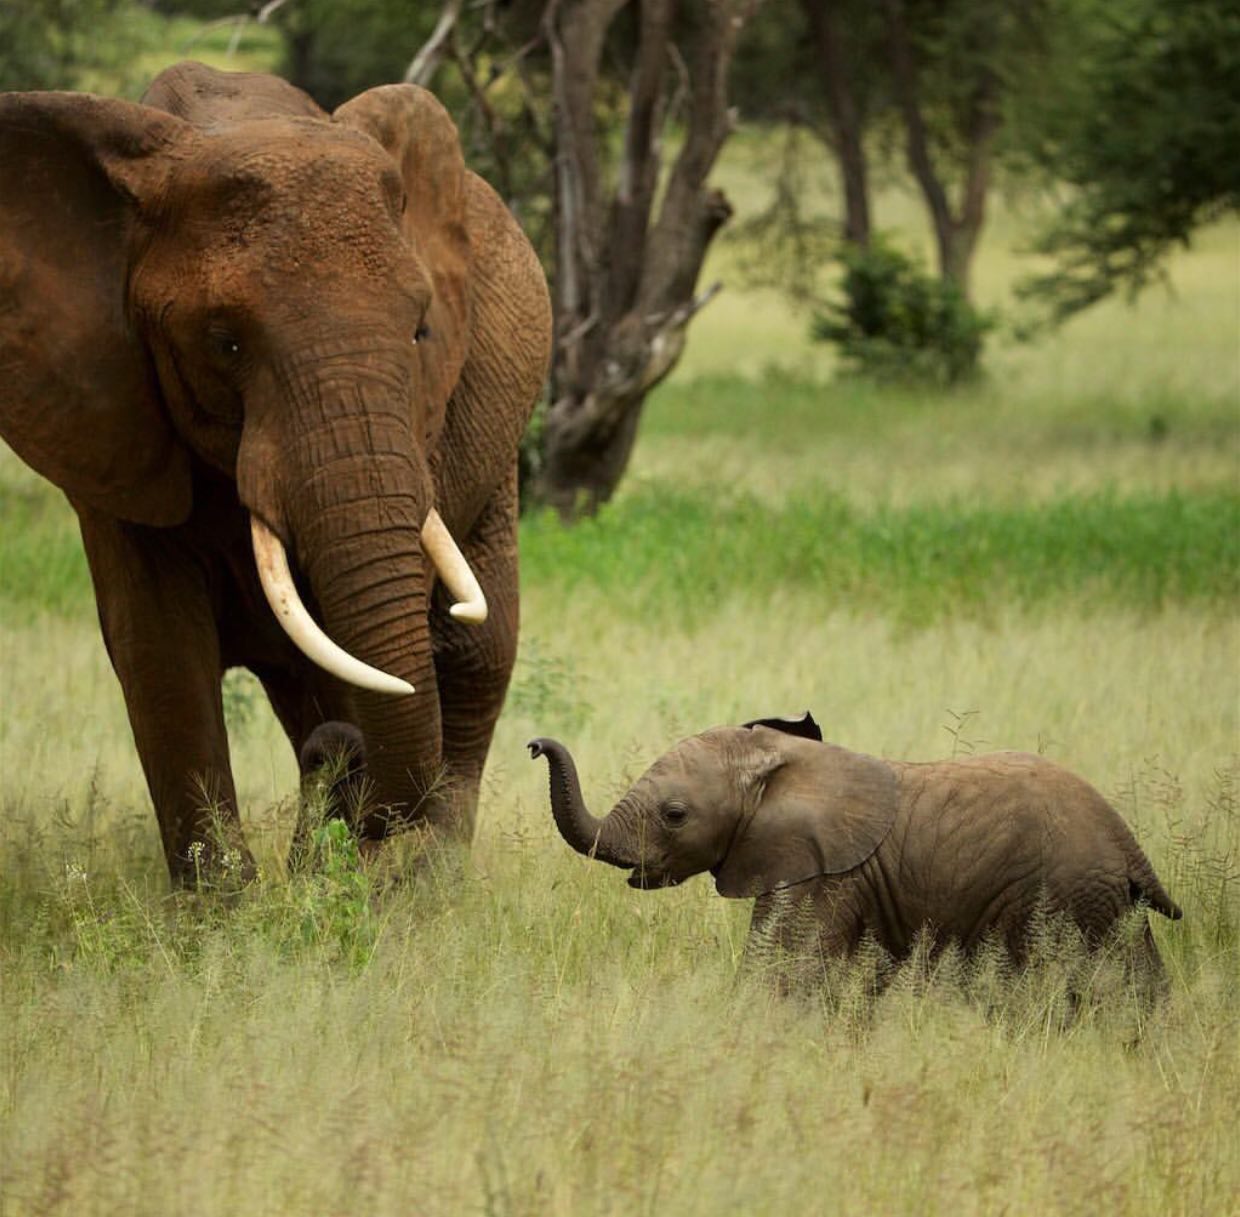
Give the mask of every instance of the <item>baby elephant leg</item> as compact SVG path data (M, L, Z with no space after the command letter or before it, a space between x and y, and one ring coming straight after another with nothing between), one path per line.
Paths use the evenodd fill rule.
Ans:
M832 877L817 879L760 895L755 903L742 964L742 973L771 982L783 994L820 985L831 961L849 958L861 940L863 927L848 883Z
M1126 976L1130 990L1134 993L1141 1008L1146 1011L1150 1011L1166 999L1169 993L1169 984L1165 966L1158 948L1149 922L1147 918L1126 956Z

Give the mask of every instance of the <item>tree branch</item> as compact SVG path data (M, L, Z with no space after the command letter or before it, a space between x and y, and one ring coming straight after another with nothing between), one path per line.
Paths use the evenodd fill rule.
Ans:
M824 72L824 89L833 137L833 150L840 168L845 197L845 240L861 246L869 245L871 227L865 150L862 141L861 121L845 65L846 55L834 0L801 0Z
M437 70L454 32L460 16L463 0L445 0L439 19L429 38L416 53L403 74L403 82L427 87Z
M734 120L727 103L726 83L737 35L756 6L756 0L700 0L695 35L688 57L690 90L686 138L671 172L663 204L649 239L638 298L644 312L656 312L674 305L677 297L683 297L686 278L690 293L701 263L691 266L685 262L686 251L705 250L699 238L704 231L712 235L732 212L718 192L704 196L704 183Z
M887 23L889 52L897 100L905 126L908 164L923 193L935 227L941 269L946 275L952 262L953 218L946 193L934 167L930 153L928 133L921 110L917 80L917 70L913 54L902 0L882 0Z
M666 76L673 0L645 0L642 4L637 61L631 75L629 90L630 105L607 246L612 255L605 312L618 317L631 306L641 271L650 211L658 179L660 162L656 146L656 134L663 106L663 83Z

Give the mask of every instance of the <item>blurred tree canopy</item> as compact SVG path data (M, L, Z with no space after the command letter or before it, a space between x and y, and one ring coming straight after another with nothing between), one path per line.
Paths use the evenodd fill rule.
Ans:
M107 36L112 19L122 5L122 0L0 0L0 90L59 89L73 87L81 69L101 63L116 50Z
M900 161L923 199L936 241L939 275L954 282L967 299L973 254L984 225L987 201L997 168L1027 158L1013 134L1012 112L1022 110L1025 91L1044 89L1050 0L798 0L798 4L766 6L738 57L736 96L748 113L797 125L814 135L834 162L842 196L842 217L832 227L835 238L864 248L872 237L871 190L875 163L888 178ZM775 184L770 214L750 225L750 236L778 245L781 232L810 232L800 211L798 179L808 152L805 145L789 155ZM766 250L765 264L785 270L802 259L803 249Z
M446 0L415 6L404 0L0 0L0 88L80 87L92 65L124 52L117 22L135 13L189 15L206 22L257 16L281 32L284 74L329 109L373 85L405 79L433 87L456 116L470 163L493 183L529 231L549 272L558 326L548 403L529 449L529 488L568 517L608 499L624 472L646 394L676 365L690 320L713 293L696 286L708 248L732 209L707 179L738 113L784 135L769 209L741 224L756 280L788 289L815 316L816 333L840 344L856 366L937 368L943 381L966 375L990 323L969 302L970 270L996 180L1038 180L1066 199L1035 245L1052 267L1023 286L1051 320L1061 320L1120 287L1136 291L1156 276L1165 253L1214 216L1240 208L1240 11L1235 0L884 0ZM923 200L936 242L938 280L874 231L874 180L910 180ZM841 194L837 220L805 214L807 166L832 164ZM842 259L843 302L817 295L816 270Z
M273 14L273 21L281 31L285 45L284 75L330 110L372 85L401 80L414 53L430 33L437 15L434 5L411 4L406 0L292 0Z
M1097 0L1063 0L1054 32L1060 44L1055 85L1032 117L1029 149L1047 177L1065 189L1066 203L1035 244L1035 251L1054 258L1054 269L1025 281L1022 293L1044 305L1051 321L1061 321L1118 289L1136 292L1156 277L1166 255L1175 245L1187 245L1195 229L1227 212L1240 211L1240 6L1232 0L1131 0L1121 7Z

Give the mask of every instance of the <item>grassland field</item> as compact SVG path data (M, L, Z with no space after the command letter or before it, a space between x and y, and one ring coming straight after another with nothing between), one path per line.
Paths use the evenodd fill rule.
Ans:
M1039 345L993 344L981 384L953 395L842 383L789 305L737 282L735 248L720 243L709 271L728 285L695 322L685 360L650 402L629 478L601 516L570 531L543 517L523 522L522 649L484 783L479 830L467 874L386 888L343 840L324 834L317 869L285 874L297 773L286 743L250 677L231 673L224 689L243 813L263 878L230 899L168 895L152 816L117 686L105 657L74 520L62 497L5 450L0 456L0 1214L184 1214L1154 1214L1189 1217L1240 1212L1240 390L1240 225L1214 226L1172 261L1169 288L1100 306ZM864 959L812 999L784 999L738 971L749 905L720 899L707 879L648 894L567 851L547 814L545 769L526 760L524 740L549 733L574 748L591 802L603 806L674 739L715 723L811 708L832 740L872 753L915 759L1000 746L1042 751L1093 781L1127 816L1186 918L1153 926L1172 981L1167 1006L1147 1015L1100 966L1092 999L1070 1019L1064 958L1022 977L1002 976L994 961L916 960L876 999ZM1006 302L1035 203L999 204L977 271L983 300ZM766 145L743 131L719 172L740 211L760 205ZM879 223L923 243L916 201L892 191L879 200ZM200 44L224 56L228 30Z

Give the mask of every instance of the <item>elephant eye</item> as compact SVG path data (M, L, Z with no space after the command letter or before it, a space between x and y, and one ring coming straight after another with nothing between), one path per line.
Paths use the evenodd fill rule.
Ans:
M679 827L687 821L689 813L688 808L681 802L670 802L663 805L661 809L662 818L669 827Z
M431 332L429 326L422 322L415 330L412 341L414 345L430 337Z
M241 346L235 334L223 328L212 327L207 330L207 344L212 356L224 363L231 363L237 360L241 352Z

